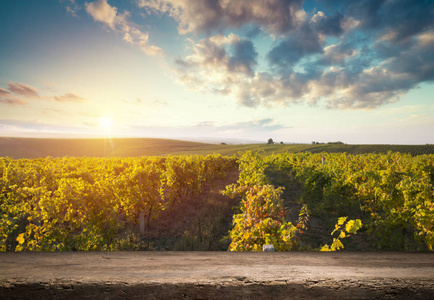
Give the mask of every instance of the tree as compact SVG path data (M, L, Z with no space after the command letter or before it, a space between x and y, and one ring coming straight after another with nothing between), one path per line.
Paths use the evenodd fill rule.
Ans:
M274 142L272 138L268 139L268 144L274 144Z

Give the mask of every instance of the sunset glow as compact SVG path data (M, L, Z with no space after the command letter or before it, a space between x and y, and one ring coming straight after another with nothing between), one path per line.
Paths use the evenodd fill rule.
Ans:
M112 137L148 137L250 141L266 142L269 138L287 143L302 143L338 141L355 144L425 144L434 142L434 14L433 1L393 0L386 1L260 0L197 1L193 0L22 0L18 1L0 1L0 110L0 136L27 137L101 137L101 129L110 131Z
M112 121L110 117L104 116L106 117L101 117L100 120L100 126L106 130L109 130L110 129L112 125Z

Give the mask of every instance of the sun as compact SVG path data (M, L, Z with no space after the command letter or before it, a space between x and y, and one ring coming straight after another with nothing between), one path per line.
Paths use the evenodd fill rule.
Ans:
M112 126L112 122L111 118L107 116L104 116L100 118L99 122L101 127L107 130Z

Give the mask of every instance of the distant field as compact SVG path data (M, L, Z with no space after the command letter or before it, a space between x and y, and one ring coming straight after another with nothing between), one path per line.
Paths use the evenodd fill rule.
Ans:
M265 155L287 151L295 153L300 152L310 152L317 153L322 152L339 153L346 152L350 154L379 153L386 153L389 151L407 153L413 155L434 154L434 145L350 145L320 144L316 145L306 144L276 144L272 145L262 144L228 145L211 144L178 140L147 138L134 138L112 139L110 142L103 139L49 139L27 138L2 138L0 140L0 157L23 158L55 157L72 156L105 157L127 157L196 154L206 155L208 154L219 153L223 155L234 155L239 152L252 151L262 151Z

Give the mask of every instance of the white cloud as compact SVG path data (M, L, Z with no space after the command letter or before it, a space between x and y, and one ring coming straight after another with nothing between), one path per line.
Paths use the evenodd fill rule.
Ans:
M356 55L356 51L355 50L351 44L344 44L341 42L337 43L339 44L335 44L325 47L324 50L324 54L322 58L321 62L325 63L329 65L342 65L344 64L346 59L348 58Z
M299 0L222 0L218 1L212 0L138 0L139 6L146 9L150 12L166 13L179 22L178 30L180 34L186 34L192 32L200 33L201 32L210 33L216 31L234 27L238 28L251 23L255 23L261 26L266 30L273 33L282 33L287 32L297 26L299 23L304 21L305 15L302 7L303 1Z
M162 49L154 45L149 45L149 34L140 30L137 25L127 20L129 16L129 12L124 12L123 14L119 14L116 7L112 6L105 0L99 0L91 3L85 3L86 10L89 15L91 15L94 20L103 23L113 30L122 34L124 40L128 43L139 46L144 52L150 55L158 55L163 53Z
M149 13L165 14L177 21L179 34L207 34L198 41L189 38L191 45L189 53L176 61L176 73L180 82L193 89L232 96L240 105L250 107L279 105L283 106L303 102L315 105L320 104L333 109L373 109L386 104L398 101L400 97L423 82L433 82L434 78L432 15L434 11L427 8L425 4L415 6L409 1L384 1L368 0L363 2L349 1L341 4L338 11L331 6L322 11L311 13L304 11L302 0L201 0L139 0L138 4ZM242 34L235 35L229 30L249 27L262 28L262 34L275 39L267 53L258 54L252 40L243 38Z
M243 80L248 80L249 77L253 76L256 63L257 54L251 41L246 39L242 39L234 34L229 34L228 36L218 35L205 38L196 43L191 40L191 54L177 61L177 73L181 82L194 89L205 90L216 90L228 92L232 86Z
M107 3L107 0L100 0L93 2L89 3L85 3L86 11L92 16L94 20L104 23L114 30L115 28L116 23L120 21L117 17L117 8L112 6Z
M429 47L433 45L434 45L434 29L431 30L423 32L417 36L417 38L418 42L421 47Z

